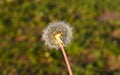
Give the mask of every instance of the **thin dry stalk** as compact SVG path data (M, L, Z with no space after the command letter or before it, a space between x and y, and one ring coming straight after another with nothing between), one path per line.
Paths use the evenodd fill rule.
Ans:
M62 51L64 58L66 62L69 73L69 75L73 75L72 72L68 59L63 46L60 42L59 45Z

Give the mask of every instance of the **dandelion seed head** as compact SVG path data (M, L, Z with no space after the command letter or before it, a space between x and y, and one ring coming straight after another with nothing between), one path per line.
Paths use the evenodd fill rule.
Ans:
M58 49L59 47L59 45L57 44L55 39L54 36L59 33L60 34L62 35L62 40L64 44L64 46L68 45L73 37L72 32L72 30L73 28L69 26L70 25L64 22L58 21L56 22L51 23L47 26L49 27L46 27L43 31L42 40L46 41L45 42L45 46L46 45L50 48L54 48Z

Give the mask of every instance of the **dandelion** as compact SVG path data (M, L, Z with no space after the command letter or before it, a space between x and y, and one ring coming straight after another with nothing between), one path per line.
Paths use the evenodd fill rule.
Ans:
M44 40L46 45L50 48L55 48L56 49L61 48L63 54L68 68L69 74L72 75L72 73L69 62L64 49L64 46L67 46L70 42L73 37L72 32L72 27L68 26L70 25L64 22L58 21L59 22L54 22L49 24L48 27L46 27L43 31L42 39Z
M69 24L63 22L57 21L59 22L54 22L49 24L47 28L44 29L42 38L45 42L46 45L50 48L54 48L58 49L59 47L57 41L55 39L55 35L59 34L60 35L62 36L60 38L64 44L64 46L65 46L70 43L71 39L73 38L72 33L72 27L69 26Z

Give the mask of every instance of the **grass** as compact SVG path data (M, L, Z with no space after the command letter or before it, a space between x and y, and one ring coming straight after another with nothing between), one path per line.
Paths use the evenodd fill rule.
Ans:
M85 0L61 0L53 1L47 0L43 1L39 0L30 1L26 0L1 0L0 3L0 9L3 11L0 11L0 74L3 75L16 75L14 74L23 75L68 75L65 62L61 52L60 51L50 50L42 43L44 43L41 39L42 32L43 28L47 26L49 22L52 22L57 20L61 20L67 22L73 27L74 27L74 38L72 42L66 49L66 51L69 57L68 58L70 61L71 66L73 71L73 75L111 75L109 74L115 75L119 75L120 73L120 39L120 24L119 20L120 14L120 9L119 5L120 1L118 0L113 1L109 0L91 0L93 1Z

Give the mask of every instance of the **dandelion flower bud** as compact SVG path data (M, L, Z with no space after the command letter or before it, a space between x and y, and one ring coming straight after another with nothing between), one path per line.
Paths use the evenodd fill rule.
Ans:
M48 27L46 27L43 31L42 40L44 40L46 45L50 48L54 48L58 49L59 47L58 43L56 43L59 41L60 42L65 46L70 43L71 39L73 38L72 31L72 27L68 26L70 25L68 24L67 23L58 21L59 22L54 22L49 24ZM57 42L56 38L59 40Z

